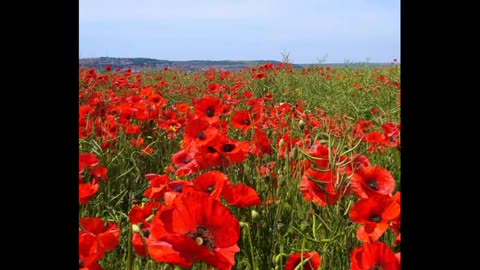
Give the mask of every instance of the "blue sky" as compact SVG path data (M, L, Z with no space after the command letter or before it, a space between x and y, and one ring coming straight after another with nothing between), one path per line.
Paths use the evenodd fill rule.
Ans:
M318 63L322 58L327 63L361 62L367 60L371 62L390 62L396 58L400 60L400 0L154 0L79 0L79 7L79 57L142 57L169 60L282 60L282 54L289 53L290 60L297 64Z

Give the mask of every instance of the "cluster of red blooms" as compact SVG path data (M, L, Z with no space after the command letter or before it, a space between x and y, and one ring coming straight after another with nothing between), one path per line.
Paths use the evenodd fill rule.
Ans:
M79 159L79 200L81 204L87 204L91 198L93 198L97 192L99 188L99 182L102 180L107 181L108 179L107 173L108 169L104 166L99 166L101 161L95 154L89 153L81 153Z
M118 245L120 241L120 230L115 222L110 222L106 223L102 218L94 217L86 217L81 219L80 220L79 243L79 248L80 270L100 270L104 269L97 262L104 257L106 251L114 250Z
M282 69L292 72L292 66L283 63L278 66L267 64L250 70L249 80L234 78L230 72L209 70L203 75L210 81L221 79L225 84L213 83L202 89L194 85L182 86L175 75L172 82L167 82L162 74L158 76L159 84L144 86L142 76L129 70L101 76L92 69L81 71L82 88L80 93L79 138L84 139L95 137L103 150L114 149L121 136L126 136L131 146L146 155L151 155L158 151L148 144L162 131L172 140L183 132L181 149L172 156L171 163L165 170L165 174L146 174L150 185L144 193L146 203L131 207L129 218L134 232L132 242L138 256L149 256L156 261L189 267L200 260L218 269L232 269L235 264L235 256L240 250L237 244L240 236L239 221L221 201L226 201L230 206L247 207L261 204L262 200L255 189L242 183L233 183L227 175L214 169L241 163L249 156L260 157L274 154L271 140L267 134L281 134L275 142L279 157L292 156L300 150L309 158L292 164L301 176L300 191L306 200L321 206L334 205L343 196L353 193L361 199L351 208L350 219L362 225L357 229L357 238L365 244L352 252L352 269L366 269L380 265L386 269L399 269L400 263L399 256L378 239L390 228L398 235L395 245L400 244L400 191L393 195L396 180L386 169L372 165L365 155L348 156L328 147L319 140L312 139L317 130L323 129L335 135L345 135L347 128L340 117L327 115L319 108L314 113L305 111L303 101L295 104L275 102L272 92L258 98L246 88L251 82L269 79L270 74ZM119 244L120 232L115 223L111 222L106 226L101 218L85 217L80 221L80 259L83 269L101 269L98 262L106 252L115 248ZM365 133L375 125L370 120L360 120L355 124L353 136L371 144L369 152L384 151L385 147L400 147L400 124L386 123L381 126L383 132L373 131ZM80 203L85 204L98 192L100 180L108 180L106 167L100 165L100 159L93 153L81 153L80 158ZM320 269L322 258L317 251L291 254L284 269L292 270L304 263L304 269ZM278 176L275 171L275 161L257 167L261 176L272 179L272 185L278 188ZM163 93L180 93L192 97L192 105L185 103L170 104ZM291 137L291 120L301 123L304 138ZM244 135L250 132L252 140L238 140L228 135L231 128ZM335 72L330 68L318 68L316 72L330 80ZM173 180L168 176L185 177L201 173L192 180ZM106 86L108 90L94 91L97 86ZM268 198L264 203L269 203L277 198ZM348 186L342 179L351 179ZM199 75L194 81L201 80ZM385 78L378 78L385 83Z
M378 239L390 228L398 235L394 245L399 245L401 240L400 225L400 211L401 207L400 192L392 193L395 188L395 180L389 171L381 167L370 165L370 161L364 156L357 157L353 163L356 169L349 166L345 168L337 168L337 173L333 173L328 167L328 147L317 143L310 154L318 159L314 162L317 167L315 170L308 159L300 187L304 198L317 204L323 206L335 204L342 194L352 192L360 198L353 206L350 211L350 219L362 225L357 229L357 238L364 243L361 247L356 247L351 255L351 270L376 269L374 268L400 270L400 252L396 253L388 246ZM321 257L316 250L308 253L297 253L290 255L285 269L293 270L301 263L308 262L303 269L318 269L321 265ZM350 188L338 187L338 171L344 171L352 174Z
M133 238L133 245L138 255L143 256L148 255L158 262L166 262L185 267L190 267L195 261L202 261L218 269L231 269L235 264L234 255L241 250L237 245L240 234L239 221L221 201L222 197L230 206L245 207L261 204L261 199L254 189L244 184L232 184L229 178L220 171L209 171L198 176L193 181L179 180L173 181L166 175L148 174L149 186L144 195L150 201L142 206L137 205L132 208L129 215L130 221L135 227Z
M401 201L401 194L398 190L395 194L392 194L396 186L396 181L389 171L381 167L362 164L354 173L351 179L351 185L353 193L360 199L353 206L350 211L350 219L355 222L361 224L357 231L357 238L364 243L361 247L356 247L351 255L351 259L352 269L367 269L380 266L384 269L400 269L400 252L395 254L392 249L380 240L380 239L388 229L392 229L397 236L394 245L399 245L401 240L400 225Z
M400 123L396 125L390 122L385 123L381 127L384 132L373 131L366 133L366 131L370 129L374 126L373 122L369 120L361 119L355 124L354 129L354 136L361 139L365 142L370 143L370 147L368 151L371 153L377 150L384 153L386 147L400 147L400 133L401 125Z

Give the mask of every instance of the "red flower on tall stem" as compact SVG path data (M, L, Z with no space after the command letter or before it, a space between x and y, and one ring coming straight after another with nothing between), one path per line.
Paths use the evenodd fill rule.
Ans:
M367 198L376 194L391 196L396 184L395 180L393 176L389 171L384 168L377 166L368 166L370 167L361 166L353 175L351 179L351 187L353 191L358 197L363 198Z
M285 266L285 270L292 270L297 269L298 266L303 262L303 267L298 269L311 270L316 270L320 269L322 258L320 254L316 251L312 251L310 252L304 252L303 254L300 252L290 255L288 261L287 261ZM302 260L302 255L303 257L303 261Z
M85 183L80 183L79 186L79 202L82 204L87 204L96 194L99 188L99 184Z
M307 201L311 201L320 206L335 205L339 199L340 193L336 191L338 181L335 175L330 172L320 172L309 168L304 173L299 187L302 194Z
M193 185L201 191L208 193L213 199L219 200L223 190L225 184L230 182L228 176L223 173L219 171L210 171L200 175L193 180Z
M79 233L79 255L81 263L87 267L94 264L104 257L105 252L115 249L118 245L120 241L120 230L115 222L111 222L107 225L105 225L105 221L101 218L97 217L85 217L80 220L80 225L81 229Z
M219 153L225 158L224 162L224 166L228 166L235 163L241 163L249 155L250 151L250 142L243 142L228 138L225 136L219 136L217 144L214 146L215 150Z
M166 262L176 264L182 267L190 267L196 261L203 261L215 268L222 269L231 269L235 264L234 256L236 252L240 251L237 245L240 235L240 227L237 218L231 214L230 210L218 201L203 192L191 191L178 195L175 199L172 204L163 208L157 213L152 222L151 233L147 243L150 256L158 262Z
M372 269L395 270L400 270L400 262L397 258L395 254L389 246L382 242L377 242L373 243L366 243L360 247L356 247L351 254L351 270L367 270Z
M267 134L263 131L259 129L255 129L255 131L253 139L252 153L256 155L262 155L264 154L268 155L272 154L272 148L271 143L268 138Z
M220 120L219 116L221 115L223 110L223 106L222 102L219 98L211 96L206 96L196 101L194 105L194 109L196 114L201 117L203 116L207 119L209 123L214 123L219 121Z
M261 119L261 113L260 109L255 109L251 111L247 110L242 110L238 111L233 115L232 120L232 127L241 129L243 134L244 134L250 129L254 127Z
M183 142L184 146L188 146L193 142L198 147L209 144L214 141L219 133L218 129L210 126L208 120L204 117L200 118L197 118L189 121L185 128L185 133Z
M367 242L373 242L378 240L391 225L391 222L399 218L401 207L394 198L383 195L376 195L365 199L361 199L352 206L349 216L351 220L363 225L357 229L357 237L360 241Z

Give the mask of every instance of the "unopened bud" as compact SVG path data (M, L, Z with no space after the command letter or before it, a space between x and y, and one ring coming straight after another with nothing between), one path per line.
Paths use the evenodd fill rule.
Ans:
M303 130L305 126L305 122L301 119L299 122L299 128Z
M146 217L145 221L149 222L153 220L154 216L153 214L151 215L147 218Z
M140 233L141 231L140 227L136 224L132 224L132 231L136 233Z
M251 215L253 220L255 220L259 218L260 216L258 212L254 210L251 210Z
M279 147L282 148L285 144L285 142L283 138L279 141Z
M239 222L239 224L241 228L245 227L249 227L249 224L245 222Z

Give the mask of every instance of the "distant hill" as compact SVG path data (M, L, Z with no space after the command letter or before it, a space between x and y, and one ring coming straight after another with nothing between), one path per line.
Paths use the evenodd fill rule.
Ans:
M111 65L114 68L132 68L132 70L137 71L147 69L163 69L167 67L172 68L178 68L187 71L192 71L207 70L213 67L217 69L230 70L238 70L254 66L263 65L269 63L276 65L280 64L280 61L268 60L236 61L224 60L218 61L200 60L178 61L162 60L147 58L125 58L103 57L97 58L83 58L79 59L79 67L85 67L89 68L93 67L97 69L104 69L107 65ZM333 63L335 64L293 64L293 67L300 69L307 66L327 66L338 67L348 65L344 63L342 64ZM379 63L348 63L349 66L384 66L389 64Z

